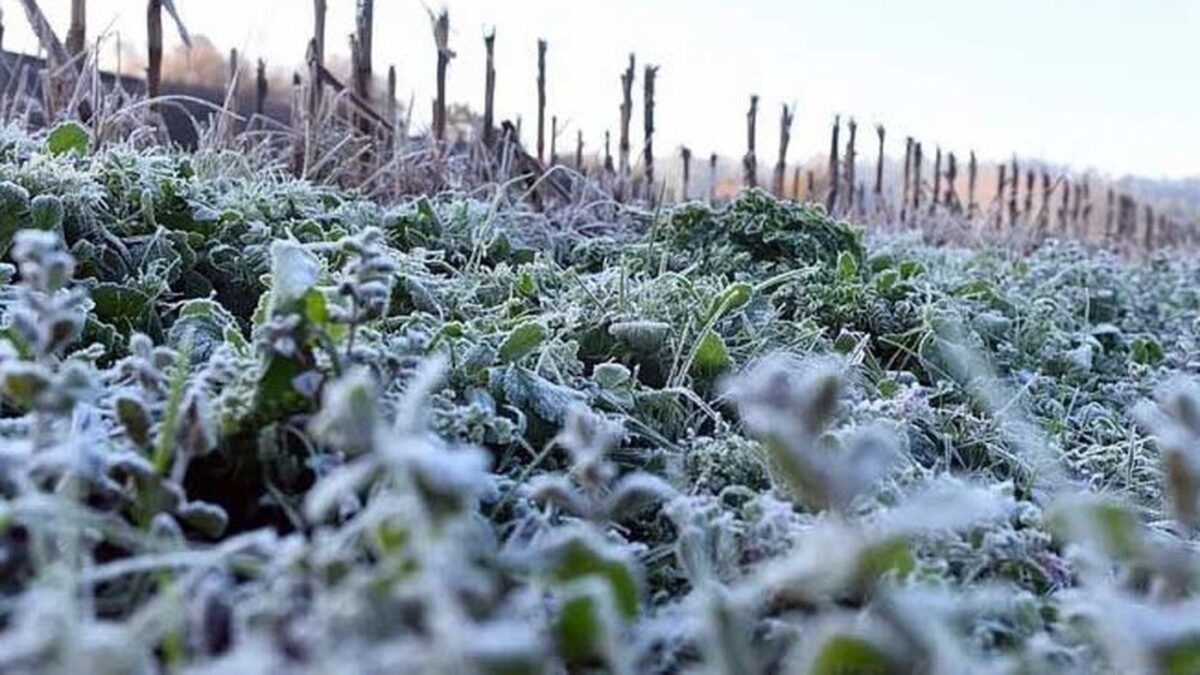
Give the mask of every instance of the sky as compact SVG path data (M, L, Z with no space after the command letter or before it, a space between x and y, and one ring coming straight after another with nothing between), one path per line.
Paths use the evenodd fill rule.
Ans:
M873 152L875 123L888 127L888 154L902 156L904 135L964 156L973 148L982 159L1003 159L1014 153L1116 176L1134 174L1154 178L1200 176L1200 0L502 0L375 0L374 64L378 72L396 64L402 102L415 101L415 123L426 125L434 90L435 56L427 9L448 8L451 20L450 100L482 107L485 31L496 28L497 117L523 117L529 130L536 116L536 39L547 38L548 115L557 114L564 128L559 147L574 148L575 130L582 129L589 148L596 149L607 129L617 132L621 72L631 51L638 57L633 136L640 138L642 65L658 64L655 153L662 157L687 144L698 157L713 152L736 157L745 151L745 119L750 94L760 95L759 158L770 162L776 155L780 104L798 105L790 157L796 159L827 152L829 127L835 114L858 119L863 152ZM174 0L190 32L207 36L222 50L236 46L246 58L264 58L270 67L291 70L301 65L313 20L310 0ZM120 33L123 45L144 45L146 0L88 0L88 36ZM354 0L328 0L327 53L346 53L353 26ZM2 0L6 49L37 49L18 0ZM65 36L70 0L39 0L54 27ZM167 50L179 41L169 23L165 32ZM100 47L111 63L115 39Z

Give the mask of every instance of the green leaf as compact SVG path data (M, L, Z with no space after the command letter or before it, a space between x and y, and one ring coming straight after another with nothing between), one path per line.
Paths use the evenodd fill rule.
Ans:
M1130 357L1136 363L1143 365L1152 365L1160 363L1165 357L1163 349L1159 343L1153 336L1147 335L1139 335L1132 340L1130 346Z
M46 149L51 155L58 156L73 151L82 157L87 154L90 138L86 129L76 121L64 121L55 126L48 135L46 143Z
M572 597L564 601L560 609L554 627L555 642L559 653L567 663L579 664L596 661L603 658L606 633L611 630L604 618L604 614L601 607L602 599L587 591L586 587Z
M662 348L665 344L670 333L671 325L665 322L642 320L615 322L608 327L609 334L635 351L646 353L652 353Z
M90 295L94 304L93 313L98 320L113 326L126 337L135 331L147 333L153 338L161 338L161 328L151 298L139 290L123 284L104 282L93 288Z
M590 537L579 535L568 539L553 553L556 559L552 571L553 578L560 582L568 582L590 577L595 577L606 583L617 611L627 620L636 616L638 609L638 584L629 565L619 552Z
M895 269L885 269L875 276L874 281L875 289L880 293L885 294L891 291L896 286L900 279L900 275Z
M181 520L210 538L217 539L223 534L228 524L228 515L221 506L207 502L198 501L184 503L178 510L178 515Z
M519 273L514 284L514 290L519 297L531 298L537 294L537 286L535 278L531 270L527 268L523 268Z
M844 634L836 634L826 639L816 656L809 671L809 675L845 675L853 673L886 673L893 672L888 659L877 647L861 637Z
M181 304L178 317L167 333L168 343L176 347L189 340L192 347L192 361L198 362L208 359L217 347L236 334L235 347L245 342L240 333L234 318L223 306L214 301L206 299L192 299Z
M1179 643L1160 649L1157 659L1160 665L1159 672L1165 675L1188 675L1200 672L1200 643L1193 639L1191 640L1184 640Z
M852 280L856 277L858 270L858 264L853 254L848 251L843 251L838 254L837 261L837 268L839 277L844 281L848 281Z
M906 260L901 262L898 269L902 279L907 280L924 273L924 268L922 264L913 260Z
M737 282L724 289L714 300L705 322L714 321L748 304L753 295L754 289L749 283Z
M499 348L496 360L500 363L509 363L517 361L533 352L546 339L546 331L541 325L533 321L529 321L519 325L510 332Z
M901 577L910 573L916 567L909 542L901 537L895 537L868 546L859 553L856 563L854 583L859 589L865 589L886 574L893 573Z
M693 373L704 376L711 376L725 371L732 363L725 343L721 335L709 329L701 338L696 348L692 366Z
M1 181L0 186L0 254L6 253L29 207L30 201L29 192L19 185L10 181Z
M54 195L43 194L33 198L30 204L30 213L32 228L49 231L59 231L62 225L64 217L64 207L61 199Z

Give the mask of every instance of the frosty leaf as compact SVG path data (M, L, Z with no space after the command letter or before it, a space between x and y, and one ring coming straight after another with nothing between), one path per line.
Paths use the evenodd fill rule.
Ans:
M146 333L157 333L158 321L151 298L136 288L117 283L101 283L91 290L91 295L94 305L93 312L98 319L113 326L126 335L136 331Z
M59 231L62 226L64 215L64 207L61 199L54 195L43 194L33 198L30 204L30 217L32 227L40 230Z
M1015 504L1011 497L1002 495L989 488L959 484L948 480L935 483L914 494L901 504L885 512L877 522L880 528L890 534L906 536L923 533L958 530L1007 516Z
M648 473L639 472L627 475L619 481L607 498L605 508L607 519L615 522L623 520L650 506L667 501L675 495L675 491L668 483Z
M725 289L713 301L705 322L710 322L719 319L729 313L743 307L750 302L753 295L754 289L748 282L735 282Z
M614 363L606 363L595 366L592 377L600 386L609 389L616 389L628 383L632 377L631 371L622 364Z
M1060 501L1048 514L1048 522L1053 533L1060 538L1091 546L1100 552L1119 560L1136 559L1145 549L1145 530L1135 514L1122 504L1092 496L1078 496Z
M838 255L836 264L839 278L844 281L849 281L854 279L858 271L858 265L854 256L849 251L841 251Z
M532 321L520 324L511 331L500 346L497 355L497 361L503 364L517 361L533 352L546 339L546 331L540 324Z
M530 498L537 502L552 504L572 515L581 516L587 516L587 506L570 482L565 476L553 475L544 475L537 477L530 482L528 492Z
M74 152L81 156L86 156L90 139L88 132L82 125L74 121L64 121L56 125L47 136L46 149L52 155L58 156L70 152Z
M630 619L637 615L639 590L637 580L626 557L616 548L581 530L569 535L551 547L546 553L550 561L550 572L553 579L559 582L568 582L588 578L596 578L603 582L616 609L623 618Z
M178 509L177 514L182 521L195 528L209 537L214 539L219 538L224 531L228 523L228 517L224 509L218 505L200 501L192 501L184 504Z
M122 395L117 398L114 405L117 418L129 439L139 447L148 447L152 439L150 434L152 423L151 417L142 400L128 395Z
M852 587L860 591L868 589L879 579L888 574L894 574L902 578L914 569L915 563L909 542L900 537L893 537L869 545L860 550L856 561L851 583Z
M560 424L566 419L570 410L586 400L584 394L574 389L553 383L527 369L516 367L503 370L497 377L496 382L508 403L513 406L536 413L538 417L548 422Z
M615 322L609 326L608 332L615 338L621 341L634 351L646 353L652 353L662 348L665 344L671 328L670 324L656 321L625 321L621 322Z
M178 349L185 341L190 341L193 362L199 363L207 360L219 345L224 344L228 333L232 331L241 337L235 318L217 302L206 299L191 299L179 305L178 316L168 332L168 343Z
M692 369L695 374L703 376L712 376L720 373L730 366L730 357L723 338L717 333L710 329L704 333L695 348L695 356L692 363Z
M374 449L379 421L377 407L378 397L373 377L365 369L357 369L328 385L325 390L323 405L310 422L309 430L317 440L352 455L370 452Z
M1159 342L1153 336L1147 335L1138 335L1130 342L1130 358L1136 363L1144 365L1153 365L1157 364L1163 360L1165 356L1163 349Z
M19 185L8 181L0 181L0 254L6 252L20 226L20 222L28 207L30 199L29 192Z
M808 671L809 675L843 675L849 673L887 673L894 672L891 663L884 653L866 639L848 634L834 634L825 639L818 650Z
M604 660L610 650L610 644L619 628L619 619L610 596L602 581L589 579L572 584L564 590L564 597L554 625L554 637L559 653L567 663L582 664Z
M274 312L284 311L302 301L305 296L317 283L322 268L316 256L300 243L288 240L276 240L271 246L272 303Z
M354 496L373 476L377 468L376 463L366 458L362 458L350 464L339 467L318 480L305 496L304 511L307 520L315 523L324 520L342 499Z

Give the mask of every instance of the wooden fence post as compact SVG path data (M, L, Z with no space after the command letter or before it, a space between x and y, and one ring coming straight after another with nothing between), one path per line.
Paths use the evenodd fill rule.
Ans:
M747 113L747 152L743 159L743 165L744 185L749 188L757 187L756 128L757 109L759 100L757 95L751 95L749 109Z
M914 219L919 217L920 201L922 189L922 144L916 141L914 145L913 168L912 201L912 211Z
M957 162L955 154L952 152L947 153L947 168L945 173L946 185L943 202L952 213L957 214L961 211L961 206L959 202L956 190L957 170Z
M935 146L935 161L933 175L934 180L929 211L932 216L935 213L940 203L940 196L942 172L942 154L940 146Z
M900 202L900 223L907 222L909 197L911 188L912 158L914 147L914 141L912 136L906 137L902 192Z
M711 153L709 159L709 175L708 198L708 203L711 205L715 203L717 191L717 180L718 158L717 153Z
M546 67L545 60L547 48L547 41L540 38L537 42L537 135L536 144L537 158L539 162L544 162L545 130L546 88Z
M265 105L268 94L268 83L266 75L266 68L264 60L260 58L257 62L256 74L255 101L255 114L261 116L265 114Z
M1042 202L1041 209L1038 215L1037 224L1039 231L1043 233L1048 229L1051 206L1052 182L1049 174L1044 167L1041 174L1042 184Z
M1076 181L1073 186L1073 201L1071 211L1071 223L1073 228L1078 229L1080 222L1080 218L1082 210L1082 201L1083 195L1080 181Z
M1090 229L1091 219L1093 208L1090 196L1090 183L1089 176L1085 174L1082 181L1082 190L1084 202L1082 216L1084 222Z
M802 172L800 166L793 167L792 192L792 200L799 203L801 199L801 174Z
M878 147L873 196L876 212L881 211L882 207L883 177L884 155L885 136L886 132L885 127L881 124L877 124L875 128L878 140Z
M161 78L162 52L162 0L149 0L147 14L148 65L147 74L147 98L152 99L159 97Z
M1026 191L1023 206L1024 218L1027 224L1032 222L1032 211L1034 198L1035 184L1035 172L1031 165L1026 171Z
M550 149L550 162L549 166L553 166L558 164L557 146L558 126L557 115L552 115L551 122Z
M775 168L773 189L778 198L783 198L785 189L784 185L785 181L788 147L790 143L791 132L794 116L794 109L789 109L788 104L782 104L780 123L780 138L777 162Z
M398 108L397 97L397 73L394 63L388 67L386 101L385 114L391 130L395 133L397 128Z
M622 94L623 96L620 108L620 122L618 151L619 157L617 195L618 199L622 200L626 197L631 170L630 165L630 126L632 114L632 89L635 76L635 55L630 53L628 66L621 77Z
M309 84L308 119L315 122L317 118L320 104L322 99L323 81L321 74L324 64L325 42L326 0L314 0L314 31L309 46L309 53L308 57L310 68Z
M1058 219L1059 231L1063 233L1067 232L1067 228L1069 211L1070 183L1068 178L1064 177L1062 180L1062 196Z
M655 89L658 66L647 64L644 68L643 90L644 128L643 166L645 178L645 196L653 204L657 199L657 194L655 188L653 143L655 129L654 113L655 109Z
M494 56L495 28L485 35L484 40L486 56L483 125L482 135L485 147L492 149L494 142L494 101L496 78L496 74L494 66Z
M353 66L353 91L363 103L369 103L371 99L371 93L370 89L373 69L372 59L373 53L373 0L357 0L355 20L356 29L355 40L357 47L357 58ZM367 119L364 114L360 120L365 131L369 129Z
M1007 186L1006 177L1007 164L999 163L998 168L997 195L996 200L998 206L995 221L995 225L998 229L1002 227L1005 202L1005 191Z
M857 123L852 116L848 121L848 135L845 160L847 195L846 213L851 213L855 210L856 188L857 184L856 175L857 156L856 149L856 141Z
M681 201L688 202L689 195L690 167L692 152L687 146L681 147L682 174L681 189Z
M606 179L610 179L615 172L613 158L611 152L611 144L610 131L606 129L604 133L604 153L603 168Z
M293 72L290 106L290 124L293 129L299 129L303 127L306 114L306 101L302 78L298 72ZM293 176L302 177L305 166L305 149L304 134L298 134L293 137L291 152L291 171Z
M456 55L449 48L450 25L448 11L444 9L437 16L433 24L433 30L437 52L436 79L436 97L434 107L434 137L439 153L444 142L447 122L446 113L446 80L449 61Z
M840 116L836 115L831 132L831 139L828 170L829 178L829 183L826 200L826 211L831 215L835 215L835 209L837 205L841 167L838 156L839 150Z
M1106 240L1114 238L1115 206L1115 193L1110 185L1106 191L1106 205L1105 228L1104 232Z
M1155 224L1153 208L1148 204L1144 205L1145 224L1143 248L1148 252L1154 248L1155 240Z
M968 203L967 210L968 218L974 218L978 210L978 206L976 196L977 174L978 168L976 155L973 150L969 153L968 176Z
M806 201L810 203L816 201L815 175L813 170L806 170Z
M1012 158L1011 171L1011 188L1009 196L1009 224L1010 228L1015 230L1017 222L1020 181L1020 171L1015 153Z
M575 161L574 163L576 171L583 175L586 175L586 171L584 165L584 146L583 133L581 129L577 129L577 134L575 156Z
M86 37L86 0L71 0L70 17L70 23L65 41L66 51L73 58L84 51Z

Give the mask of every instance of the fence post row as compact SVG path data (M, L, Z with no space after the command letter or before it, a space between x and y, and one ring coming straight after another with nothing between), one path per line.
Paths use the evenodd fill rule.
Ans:
M1059 232L1084 238L1094 236L1089 176L1053 179L1047 168L1024 167L1025 194L1021 196L1021 167L1015 153L1009 162L997 164L995 224L1000 227L1006 219L1011 230L1022 222L1042 236L1055 218ZM396 96L396 68L388 67L385 116L371 110L373 74L373 0L355 0L355 32L350 36L351 76L349 87L358 108L353 116L362 131L370 133L370 120L385 122L395 132L400 117ZM304 166L311 163L312 126L319 118L325 83L341 92L343 86L325 69L327 0L313 0L313 33L308 45L308 88L305 92L299 73L293 73L292 122L311 125L303 138L292 144L294 157L305 157ZM1134 239L1140 230L1142 246L1184 241L1184 228L1165 213L1156 213L1152 204L1139 204L1131 197L1106 186L1101 240ZM844 152L840 146L841 116L835 114L830 139L825 206L830 214L866 212L866 183L857 180L857 121L849 117ZM928 214L936 214L939 208L974 219L980 212L978 193L979 164L974 151L969 152L965 208L957 192L958 166L956 154L948 151L944 159L940 146L936 146ZM617 165L614 170L610 131L604 131L604 175L617 177L617 199L626 199L637 182L632 179L631 154L632 91L637 57L632 52L621 78L622 94ZM30 20L52 63L78 58L86 49L86 0L70 0L70 22L64 42L59 43L39 10L30 12ZM436 95L433 104L432 137L440 149L446 141L447 113L446 80L449 61L456 55L449 47L449 15L444 11L430 14L437 52ZM162 12L165 7L178 22L171 0L147 0L147 53L146 94L151 100L161 96L163 55ZM898 217L903 224L921 211L924 188L922 144L906 136ZM644 197L656 200L654 146L657 66L646 64L643 69L644 144L642 150ZM484 147L492 148L496 140L495 105L495 29L484 35L486 58L484 102L481 135ZM787 197L787 166L796 106L781 105L778 153L770 189L779 198ZM540 165L546 161L546 39L537 40L537 157ZM759 95L752 95L747 113L747 150L742 162L745 186L758 187L757 122ZM893 213L884 199L886 128L876 123L877 149L871 204L876 215ZM270 92L265 60L256 60L253 111L256 116L265 117ZM816 190L815 172L793 167L790 197L801 200L801 174L806 174L805 197L812 200ZM682 176L679 197L686 202L691 196L691 149L681 146ZM236 48L230 51L227 85L231 103L237 100L240 60ZM549 165L557 165L558 115L551 115ZM574 167L585 174L583 130L576 130ZM718 156L709 157L708 200L716 199ZM1041 188L1040 209L1034 209L1039 171ZM1061 183L1062 194L1053 214L1053 193ZM0 45L5 29L0 21Z

